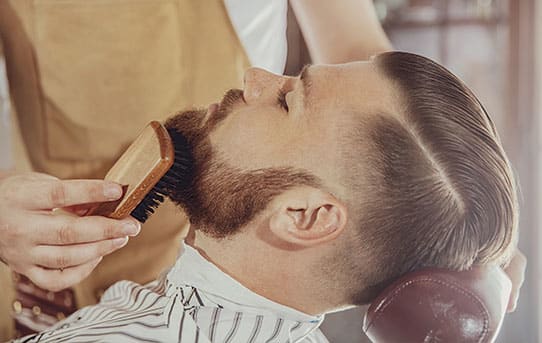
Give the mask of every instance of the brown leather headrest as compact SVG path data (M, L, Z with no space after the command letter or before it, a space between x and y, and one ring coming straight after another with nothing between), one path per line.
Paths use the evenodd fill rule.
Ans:
M372 341L376 343L479 343L494 342L503 320L511 290L511 282L501 268L494 266L484 266L461 272L455 272L438 269L425 269L408 274L393 283L372 302L364 318L363 330Z

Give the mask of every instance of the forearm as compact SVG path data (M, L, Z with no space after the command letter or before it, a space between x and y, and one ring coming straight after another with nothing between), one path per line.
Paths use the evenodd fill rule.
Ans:
M377 17L371 0L343 0L339 1L319 0L289 0L294 11L314 63L343 63L358 60L365 60L377 53L386 51L392 48L391 44L380 24Z

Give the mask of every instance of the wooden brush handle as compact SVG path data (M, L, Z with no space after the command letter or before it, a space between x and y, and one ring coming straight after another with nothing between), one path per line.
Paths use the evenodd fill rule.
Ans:
M167 131L163 125L157 121L153 121L147 125L139 135L109 171L104 179L118 183L122 185L124 190L124 195L120 200L102 203L91 209L87 215L100 215L118 219L127 217L168 170L172 165L174 161L174 148L170 137Z

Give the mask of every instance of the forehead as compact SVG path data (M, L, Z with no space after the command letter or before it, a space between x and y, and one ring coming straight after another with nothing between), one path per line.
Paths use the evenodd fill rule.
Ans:
M309 69L310 89L307 93L309 106L313 105L317 109L321 109L325 112L332 110L339 112L364 114L375 113L398 113L400 109L400 93L397 86L382 73L373 61L363 61L337 65L319 65L313 66Z

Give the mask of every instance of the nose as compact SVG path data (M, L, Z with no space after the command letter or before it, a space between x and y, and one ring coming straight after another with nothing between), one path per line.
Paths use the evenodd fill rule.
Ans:
M295 78L275 74L259 68L250 68L245 72L244 79L244 91L243 95L247 104L262 103L276 103L279 91L289 92L292 80Z

